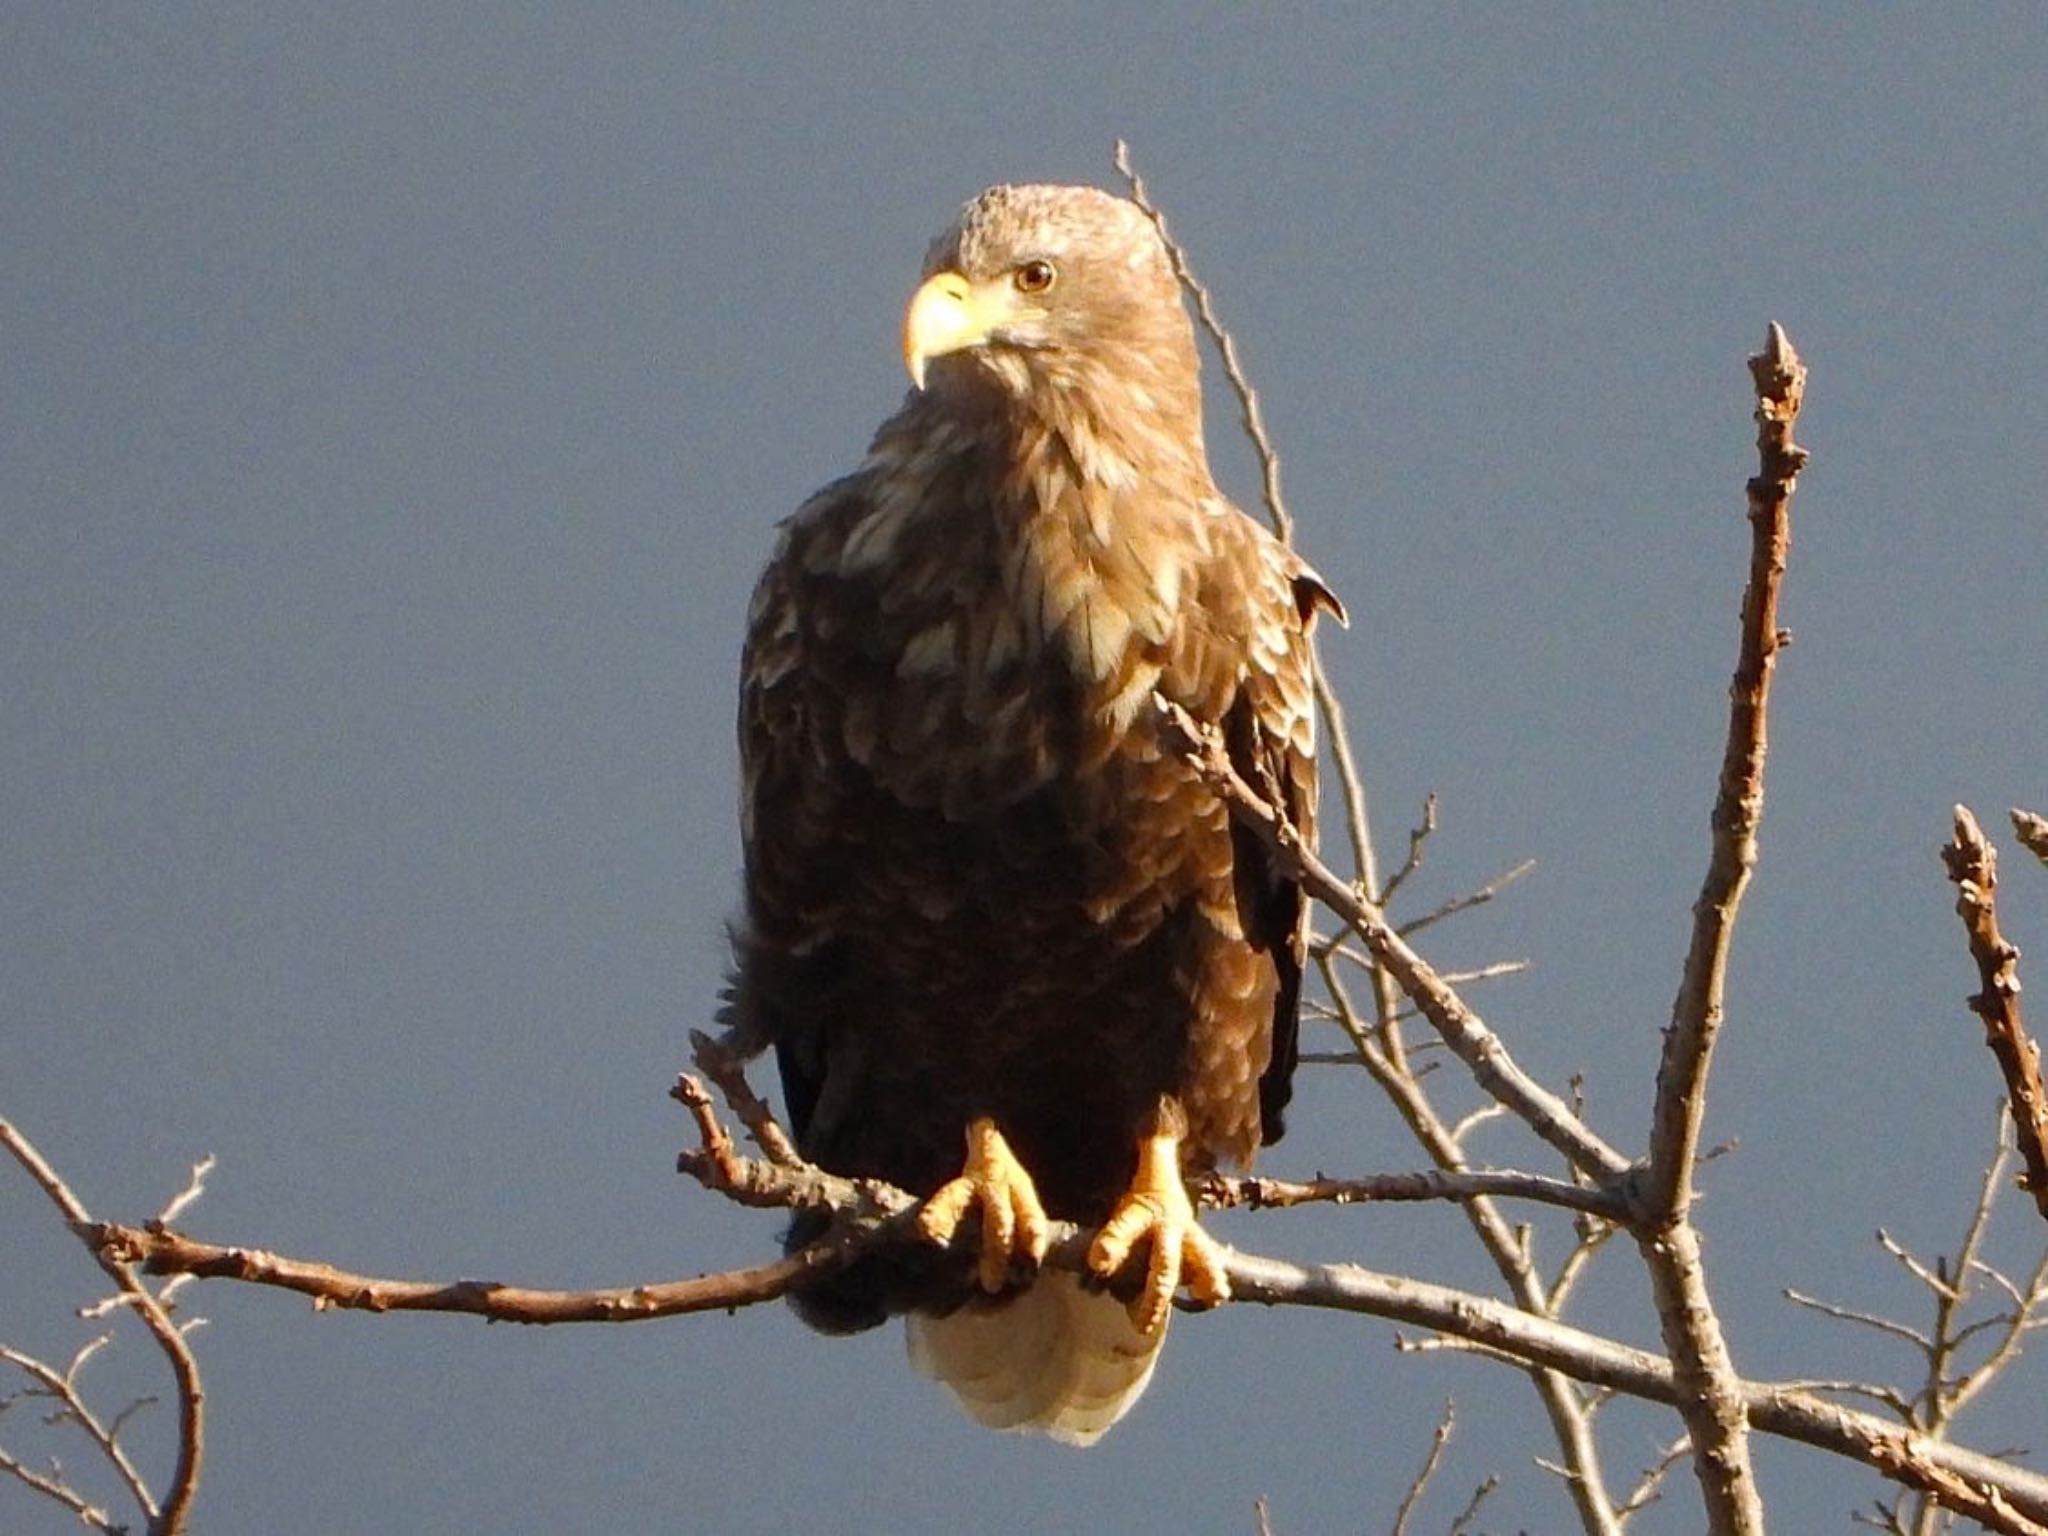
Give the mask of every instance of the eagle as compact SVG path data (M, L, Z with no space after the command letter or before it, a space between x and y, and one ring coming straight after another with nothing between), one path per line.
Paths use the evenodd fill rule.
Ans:
M912 1359L980 1422L1090 1445L1126 1412L1150 1380L1177 1290L1201 1306L1229 1296L1222 1248L1198 1225L1185 1181L1278 1139L1294 1069L1307 916L1299 884L1203 783L1160 728L1159 696L1216 730L1245 780L1266 787L1303 838L1313 837L1316 785L1310 632L1318 610L1343 611L1315 571L1217 489L1204 450L1197 345L1168 250L1154 221L1135 203L1089 187L1003 184L976 196L930 247L902 329L912 389L852 473L823 488L786 520L750 604L739 705L745 891L725 1014L743 1044L774 1051L799 1151L826 1170L889 1181L924 1198L917 1242L874 1251L793 1295L800 1317L822 1332L852 1333L904 1314ZM1054 1219L1096 1229L1084 1277L1039 1270ZM830 1217L816 1211L791 1224L791 1250L820 1236ZM979 1250L959 1257L947 1245L970 1216L979 1222Z

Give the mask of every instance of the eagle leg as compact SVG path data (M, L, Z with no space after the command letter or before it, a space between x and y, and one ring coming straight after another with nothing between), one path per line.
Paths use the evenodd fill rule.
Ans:
M916 1222L923 1237L937 1245L949 1244L968 1209L979 1207L982 1233L977 1277L983 1290L994 1295L1007 1287L1012 1259L1024 1258L1033 1269L1041 1262L1049 1245L1050 1223L1033 1181L991 1118L979 1117L966 1128L967 1156L962 1174L941 1187L927 1199Z
M1095 1237L1087 1258L1089 1269L1105 1281L1117 1275L1141 1241L1149 1245L1145 1284L1128 1308L1133 1322L1144 1334L1152 1335L1165 1325L1175 1293L1184 1282L1195 1302L1206 1307L1229 1300L1231 1292L1226 1270L1226 1250L1200 1227L1182 1176L1180 1162L1181 1133L1169 1127L1148 1133L1139 1143L1137 1170L1132 1184Z

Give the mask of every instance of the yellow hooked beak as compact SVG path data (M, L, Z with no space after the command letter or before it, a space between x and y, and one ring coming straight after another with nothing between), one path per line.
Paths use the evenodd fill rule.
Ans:
M915 387L924 389L928 362L934 358L983 344L1012 316L1011 290L1007 283L974 284L957 271L947 270L933 275L918 288L906 309L903 330L903 357Z

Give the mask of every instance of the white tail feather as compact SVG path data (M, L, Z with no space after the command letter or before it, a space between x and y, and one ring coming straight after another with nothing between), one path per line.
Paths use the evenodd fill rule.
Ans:
M989 1427L1042 1434L1076 1447L1094 1444L1136 1402L1150 1380L1166 1330L1147 1336L1132 1323L1125 1305L1111 1294L1085 1291L1074 1275L1048 1271L1017 1296L995 1305L971 1304L946 1317L907 1316L906 1333L911 1361L919 1372L948 1386L967 1415Z

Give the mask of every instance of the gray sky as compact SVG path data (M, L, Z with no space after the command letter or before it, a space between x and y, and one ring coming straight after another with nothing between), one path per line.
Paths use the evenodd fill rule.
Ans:
M1445 963L1528 956L1535 970L1478 997L1526 1063L1556 1082L1583 1071L1597 1124L1633 1149L1701 868L1746 544L1747 355L1778 318L1813 366L1761 872L1745 913L1709 1135L1742 1145L1712 1166L1701 1216L1738 1363L1753 1375L1912 1375L1912 1359L1787 1308L1784 1284L1896 1311L1920 1301L1868 1240L1879 1224L1926 1250L1953 1239L1986 1144L1997 1077L1960 1000L1974 986L1936 854L1952 804L2048 803L2043 483L2048 453L2048 27L2030 6L1746 13L1406 8L1382 15L1100 7L495 7L423 22L411 6L14 7L0 23L0 645L0 1100L104 1215L151 1212L202 1152L222 1159L194 1230L388 1273L610 1284L754 1262L772 1251L776 1220L730 1209L673 1175L686 1127L663 1091L713 1004L737 868L731 704L743 606L776 519L853 460L905 387L892 338L927 238L994 180L1108 180L1111 142L1126 136L1238 335L1282 448L1303 544L1357 618L1325 651L1350 707L1389 849L1433 789L1444 812L1416 898L1430 903L1533 855L1530 881L1427 945ZM287 1298L210 1286L199 1300L213 1423L201 1525L211 1531L1246 1530L1262 1493L1282 1533L1385 1528L1447 1394L1462 1416L1430 1529L1490 1470L1506 1477L1488 1529L1561 1528L1528 1386L1480 1361L1396 1355L1382 1324L1243 1309L1181 1322L1142 1407L1090 1454L979 1432L906 1368L896 1332L821 1342L779 1308L627 1329L504 1330L453 1319L313 1316ZM1249 1248L1483 1282L1454 1212L1350 1210L1220 1222ZM0 1339L61 1354L97 1279L20 1178L0 1176ZM1311 1070L1273 1172L1401 1170L1419 1161L1359 1076ZM1876 1481L1803 1450L1764 1449L1765 1497L1783 1529L1840 1529ZM1635 1258L1611 1252L1578 1317L1635 1341L1653 1338ZM1976 1444L2039 1443L2039 1371L1964 1422ZM2007 925L2048 962L2048 874L2008 856ZM1616 1409L1602 1444L1627 1475L1674 1432L1667 1415ZM1210 418L1220 472L1245 497L1256 484L1219 401ZM2015 1203L1993 1254L2023 1268L2041 1237ZM7 1485L8 1530L75 1529ZM133 1341L95 1379L161 1384ZM1683 1481L1644 1529L1698 1528ZM1483 1155L1539 1162L1506 1130Z

